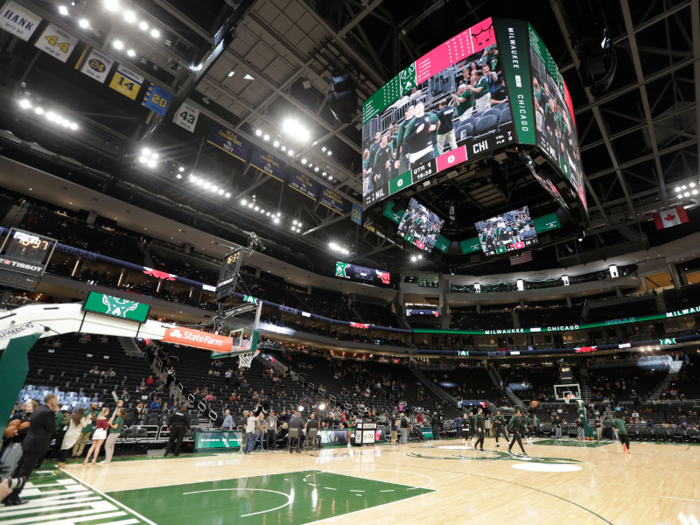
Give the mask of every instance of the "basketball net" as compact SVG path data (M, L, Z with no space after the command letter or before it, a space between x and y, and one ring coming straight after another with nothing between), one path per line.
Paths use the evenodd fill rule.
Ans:
M571 394L567 394L564 399L564 400L566 404L570 404L570 401L575 397Z
M241 369L246 368L250 368L254 359L260 352L260 350L256 350L253 352L239 355L239 368Z

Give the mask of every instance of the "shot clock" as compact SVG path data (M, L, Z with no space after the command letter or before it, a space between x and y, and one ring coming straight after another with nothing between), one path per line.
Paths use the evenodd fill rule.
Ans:
M13 228L5 238L0 251L0 285L16 288L27 289L36 289L55 248L57 241L49 237Z
M214 298L217 301L223 302L235 292L238 277L242 261L243 248L239 247L231 250L223 259L223 265L219 277Z

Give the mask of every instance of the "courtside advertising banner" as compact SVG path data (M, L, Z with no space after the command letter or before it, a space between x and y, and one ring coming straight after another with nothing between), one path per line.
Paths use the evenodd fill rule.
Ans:
M165 335L161 341L208 350L215 351L219 353L227 352L231 352L233 348L233 338L187 328L183 327L177 327L166 330Z

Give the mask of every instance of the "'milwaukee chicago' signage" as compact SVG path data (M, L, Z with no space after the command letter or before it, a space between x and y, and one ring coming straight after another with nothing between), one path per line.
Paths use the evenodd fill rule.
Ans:
M412 332L419 334L439 334L462 335L504 335L517 334L540 333L563 332L588 329L650 321L663 320L663 319L680 317L700 313L700 306L696 306L675 311L644 316L615 319L601 322L548 327L541 327L509 329L509 328L490 330L453 330L431 329L416 329Z

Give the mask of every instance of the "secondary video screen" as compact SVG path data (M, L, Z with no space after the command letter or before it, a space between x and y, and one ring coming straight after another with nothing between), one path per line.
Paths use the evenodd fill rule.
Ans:
M501 254L522 249L535 244L539 242L536 231L527 206L505 213L492 218L474 223L479 233L479 238L484 254L488 256Z
M443 226L445 221L440 219L436 214L421 204L413 198L410 198L409 207L405 212L399 225L397 233L410 243L422 250L429 252L433 250L438 236Z

